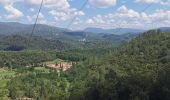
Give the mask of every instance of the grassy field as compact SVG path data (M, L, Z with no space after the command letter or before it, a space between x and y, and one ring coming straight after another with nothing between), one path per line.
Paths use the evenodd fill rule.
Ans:
M11 80L10 79L16 76L16 73L17 72L13 71L6 69L0 69L0 100L10 100L8 97L9 92L7 87L7 83Z

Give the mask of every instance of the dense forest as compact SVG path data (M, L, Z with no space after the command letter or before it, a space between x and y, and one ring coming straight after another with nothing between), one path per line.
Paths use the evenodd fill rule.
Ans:
M66 50L64 49L69 48L71 47L70 44L68 44L59 40L52 39L48 39L40 36L31 36L28 34L15 34L13 35L1 35L0 38L0 50L9 51L14 51L31 50L57 50L55 51Z
M170 63L170 33L165 33L158 30L152 30L139 35L138 37L127 43L125 43L118 47L114 48L96 48L86 49L84 48L71 50L57 51L33 51L9 52L5 51L0 53L0 66L12 73L14 73L10 76L6 75L6 76L1 75L2 79L7 79L7 83L4 87L0 87L0 99L5 100L20 100L26 99L35 100L170 100L170 71L169 67ZM41 66L40 65L47 61L55 60L56 59L60 59L71 62L76 62L69 70L65 71L58 71Z
M5 52L7 51L0 52L0 66L2 67L15 68L28 66L32 66L35 67L33 66L40 65L42 62L47 61L48 61L56 59L55 52L50 51L48 52L42 51L36 50L38 51L29 51L13 52Z

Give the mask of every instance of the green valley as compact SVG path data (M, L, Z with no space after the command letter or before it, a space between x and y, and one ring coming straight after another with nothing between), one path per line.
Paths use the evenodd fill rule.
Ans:
M141 34L130 42L122 44L121 46L114 48L103 48L79 49L60 51L17 51L18 52L1 51L0 55L0 65L1 67L0 72L1 78L0 95L3 100L16 100L20 99L39 100L102 100L169 100L170 94L170 83L169 78L170 72L169 68L170 62L170 34L162 32L159 30L152 30ZM72 63L71 67L67 70L52 69L47 66L49 64L59 64L64 61Z

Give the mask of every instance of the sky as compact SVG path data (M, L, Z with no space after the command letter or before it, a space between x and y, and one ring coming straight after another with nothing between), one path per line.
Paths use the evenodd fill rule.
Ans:
M118 28L126 28L147 29L151 29L161 27L170 27L170 0L88 0L88 1L85 6L81 9L84 4L85 4L86 0L44 0L44 1L41 12L39 16L38 23L42 24L46 24L58 27L67 28L74 30L81 30L90 27L109 29ZM40 4L42 0L0 0L0 22L18 22L28 24L32 24L36 21L35 20Z

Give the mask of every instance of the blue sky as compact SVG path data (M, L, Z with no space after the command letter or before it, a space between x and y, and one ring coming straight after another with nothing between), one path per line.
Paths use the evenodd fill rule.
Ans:
M83 10L79 10L83 4L84 4L85 0L44 0L43 8L42 9L39 18L38 23L51 25L59 27L67 28L68 25L73 18L76 17L76 18L69 28L74 30L78 30L83 29L88 27L107 28L137 28L148 29L160 27L169 27L170 25L170 0L89 0ZM41 0L0 0L0 21L3 22L19 22L23 23L28 24L34 23L38 10ZM149 4L149 8L145 9Z

